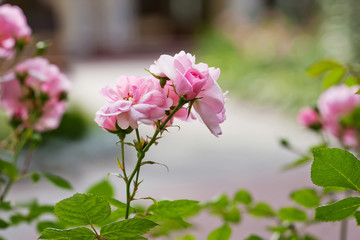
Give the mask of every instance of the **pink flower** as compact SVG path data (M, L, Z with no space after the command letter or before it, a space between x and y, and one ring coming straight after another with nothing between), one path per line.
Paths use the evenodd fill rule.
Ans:
M315 109L309 107L305 107L300 110L297 116L299 122L304 126L309 128L315 126L320 125L320 121L319 116Z
M65 102L64 97L71 87L71 83L64 74L59 71L58 67L49 63L46 59L39 57L29 59L16 65L14 69L5 75L1 80L0 84L1 96L0 94L1 105L5 110L9 118L13 121L20 121L25 127L33 126L36 131L41 132L57 128L65 111Z
M0 58L10 58L13 54L13 49L15 45L16 41L22 40L28 42L31 34L31 30L27 23L26 17L24 15L21 9L17 6L13 6L9 4L5 4L0 7Z
M195 64L195 57L188 53L183 51L173 56L163 55L150 66L150 72L157 76L169 78L174 86L178 96L183 97L187 100L194 100L194 108L200 118L214 135L217 136L221 134L220 124L225 120L224 95L221 89L217 83L220 73L220 69L213 68L204 63Z
M107 104L97 111L95 121L98 125L108 131L114 131L118 127L125 130L130 127L135 130L138 126L138 122L150 125L154 123L154 121L162 119L165 115L165 111L170 109L172 103L172 99L168 98L165 89L161 88L158 79L151 77L146 77L122 76L117 79L116 87L107 86L101 90L101 93L109 103Z
M341 119L352 114L356 108L360 106L360 95L354 93L358 92L359 86L349 87L345 85L337 85L339 86L334 86L322 93L318 100L318 107L320 115L321 116L324 130L339 138L345 144L352 142L351 145L354 146L354 139L358 138L354 136L360 133L357 131L353 132L351 126L343 126L341 123Z

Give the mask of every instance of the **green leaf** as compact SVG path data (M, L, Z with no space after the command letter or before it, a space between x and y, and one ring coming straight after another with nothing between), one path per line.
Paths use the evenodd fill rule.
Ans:
M233 207L229 210L224 212L223 217L224 221L234 223L239 223L241 220L241 214L239 210L239 208L238 210L235 206Z
M291 221L289 222L298 221L305 221L307 220L307 216L305 212L293 207L284 207L286 208L281 208L278 213L280 219L284 221Z
M35 172L32 172L30 176L33 182L36 183L40 180L41 176L39 173Z
M110 198L114 197L114 191L113 187L107 179L103 179L105 180L102 180L90 187L87 191L87 193L92 193L92 194L104 197L108 197Z
M55 185L61 188L68 189L72 189L72 187L70 183L66 180L58 176L53 175L49 173L44 173L44 177L46 178Z
M0 173L5 173L10 179L15 180L17 176L18 172L17 168L12 164L8 162L1 159L0 160Z
M294 191L291 195L292 200L293 200L300 205L305 207L308 208L312 208L317 207L320 203L321 200L314 189L299 189L301 190Z
M339 201L337 202L322 206L318 207L315 212L315 220L324 221L340 221L350 216L355 213L355 212L360 206L360 198L355 197L351 197Z
M358 211L356 212L355 212L354 216L356 220L357 225L359 226L360 224L360 212Z
M9 225L10 224L2 219L0 219L0 229L4 229L8 227Z
M234 201L237 202L244 203L242 204L248 205L252 203L252 197L248 191L246 190L241 190L237 191L237 192L234 197Z
M249 237L244 240L262 240L264 239L256 235L250 235Z
M45 231L43 230L47 228L64 229L65 227L65 225L60 222L46 221L42 221L38 222L36 227L37 231L41 233L41 232Z
M228 225L226 224L221 227L216 229L210 233L207 239L208 240L226 240L230 239L232 230L231 231L231 227Z
M182 237L176 237L176 240L196 240L196 239L193 235L187 234L186 236Z
M138 218L136 219L129 219L122 221L120 221L103 226L100 231L101 235L105 238L113 240L121 240L125 239L129 240L132 239L145 239L140 237L158 224L156 224L156 223L146 219L142 219Z
M339 83L343 77L345 73L345 69L343 67L339 66L339 67L332 69L326 76L323 80L323 82L322 84L324 89L326 89L330 87Z
M269 231L282 234L288 231L289 229L289 227L283 226L276 226L274 227L269 227L267 228Z
M333 149L320 149L313 151L314 157L314 161L311 168L311 178L313 183L319 186L326 187L343 187L352 189L360 192L360 179L358 175L360 171L360 162L350 153L346 151L339 149Z
M111 211L110 206L108 202L102 198L92 194L81 194L77 193L71 197L63 200L59 202L55 205L55 213L60 219L73 224L82 225L94 224L99 223L106 219L110 215Z
M10 201L6 201L8 202L0 202L0 210L7 210L5 211L11 210L11 205Z
M256 217L271 217L275 216L275 214L271 207L266 203L264 202L259 202L251 209L249 211L250 214Z
M313 77L318 77L328 71L338 67L341 66L340 64L334 61L330 60L323 60L318 62L317 62L308 68L307 71L308 74Z
M43 234L38 238L41 239L48 239L53 240L57 239L62 240L94 240L96 236L94 232L87 228L81 227L82 228L77 228L65 230L49 228L44 230Z
M353 76L348 76L350 77L347 77L344 81L345 84L350 87L355 85L359 84L359 80L358 78Z
M180 216L182 217L192 215L192 214L197 212L199 209L198 201L190 200L182 199L184 200L167 201L169 200L159 201L157 205L153 204L148 208L148 212L152 212L155 214L166 217L176 217Z
M54 206L50 205L39 205L36 201L30 205L29 208L29 213L27 216L27 221L31 221L46 213L53 213L54 211Z
M311 161L312 159L312 158L306 155L307 156L302 156L302 157L296 160L295 161L285 165L284 167L283 165L283 169L286 170L292 169L297 167L300 166L301 166Z

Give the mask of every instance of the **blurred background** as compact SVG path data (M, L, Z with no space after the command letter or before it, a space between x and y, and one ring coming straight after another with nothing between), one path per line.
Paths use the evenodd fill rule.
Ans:
M103 131L93 122L94 114L105 102L99 94L100 88L114 83L119 75L147 75L146 69L162 54L174 54L182 50L196 55L197 60L221 69L220 85L224 91L229 90L227 105L227 120L222 126L224 134L216 140L200 122L181 123L181 132L174 128L157 147L149 151L149 159L165 163L170 169L170 173L160 167L144 167L142 174L144 181L139 192L140 197L150 196L159 199L174 199L187 198L204 201L224 192L233 195L238 188L248 188L257 200L269 201L275 208L291 203L287 194L292 190L311 185L309 174L309 166L286 172L281 171L281 166L296 159L295 155L281 148L278 143L279 137L287 137L304 150L318 140L295 122L295 114L302 106L315 104L321 89L321 82L306 75L306 68L322 58L334 58L344 63L357 61L360 56L360 14L360 2L355 0L117 0L10 0L5 2L20 6L23 10L33 31L36 40L48 40L50 44L46 57L59 66L67 74L74 84L70 98L69 109L59 129L45 135L43 145L35 154L31 169L51 172L68 178L74 185L75 191L82 192L93 183L107 176L107 172L118 172L115 156L121 154L115 137ZM55 203L73 192L54 189L50 184L40 182L34 186L31 182L24 181L15 186L9 197L18 200L25 196L39 196L41 201ZM242 224L234 228L233 239L242 239L254 232L265 237L270 235L264 228L268 222L260 220L260 224L245 216ZM203 240L211 230L221 225L220 221L210 219L207 215L196 218L194 234ZM337 222L314 227L313 232L325 239L336 239L339 228ZM7 230L6 234L16 239L21 239L25 231L28 236L37 236L32 226L22 226L22 231ZM124 185L117 179L110 178L116 184L118 197L124 200ZM355 239L360 233L351 221L350 239ZM3 138L9 130L2 116L0 134ZM126 153L130 166L135 160L135 153L128 149ZM152 128L144 130L144 135L151 132Z

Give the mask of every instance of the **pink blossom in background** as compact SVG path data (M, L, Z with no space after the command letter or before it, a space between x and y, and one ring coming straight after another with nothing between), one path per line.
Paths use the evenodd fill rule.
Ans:
M165 115L165 111L170 109L172 105L172 99L167 97L167 91L161 87L158 79L152 77L120 76L117 80L115 87L107 86L101 90L101 93L107 101L108 103L99 110L97 111L95 120L98 125L108 131L112 131L116 128L114 118L115 116L117 126L124 130L130 127L135 130L138 126L138 122L150 125L156 121L162 119Z
M26 17L21 9L17 6L13 6L9 4L5 4L0 6L0 58L7 58L11 57L14 53L14 48L16 41L20 40L24 40L26 42L30 41L31 30L27 23Z
M318 100L318 107L320 115L321 116L324 130L339 138L345 144L348 146L355 146L354 141L358 142L357 141L357 135L360 134L350 127L344 128L340 123L341 119L346 116L350 114L354 111L356 107L360 106L360 95L354 94L359 90L359 86L355 86L349 87L345 85L337 85L339 86L334 86L322 93Z
M305 107L300 110L297 116L297 118L300 123L301 124L306 127L310 127L315 126L320 124L320 119L319 115L316 111L316 110L310 107Z
M0 97L1 103L1 107L4 108L9 118L19 120L26 126L32 124L35 130L41 132L57 128L65 111L65 100L61 98L66 95L72 85L67 77L61 73L59 69L56 65L50 64L48 60L40 57L36 57L25 61L18 64L1 79L0 86L1 93ZM31 123L29 118L32 113L37 115L36 121ZM24 76L22 84L18 76Z
M199 117L216 137L221 134L220 124L226 119L224 106L225 100L223 92L217 83L220 73L220 69L211 67L204 63L195 64L195 57L188 53L182 51L174 56L167 55L163 55L150 66L150 72L160 77L168 77L174 86L178 96L182 96L187 100L191 100L196 99L194 103L194 109Z

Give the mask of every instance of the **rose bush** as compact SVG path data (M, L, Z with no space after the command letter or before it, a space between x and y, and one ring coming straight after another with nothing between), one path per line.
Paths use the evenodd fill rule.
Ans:
M14 48L17 44L21 45L30 40L31 30L27 23L26 17L24 15L22 10L18 6L14 6L9 4L0 5L0 58L9 58L13 56L14 52Z
M9 71L0 82L1 95L0 93L1 107L5 110L7 115L11 122L25 126L34 128L36 131L41 132L57 128L65 111L65 98L71 86L69 79L62 73L56 65L50 64L47 59L40 57L36 57L24 61L16 65L13 70Z

